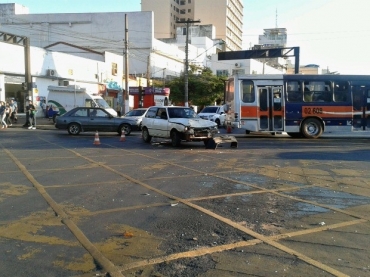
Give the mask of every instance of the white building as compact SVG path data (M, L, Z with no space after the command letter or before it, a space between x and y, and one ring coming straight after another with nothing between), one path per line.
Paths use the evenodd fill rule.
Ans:
M165 40L161 41L154 38L154 13L150 11L145 12L81 13L45 14L29 14L26 7L16 4L0 4L0 28L1 32L28 37L31 45L31 73L33 85L33 94L42 97L47 97L47 85L55 85L78 84L92 93L96 91L102 91L102 85L108 88L106 96L115 98L109 103L113 106L120 101L117 90L125 88L125 55L128 54L128 72L130 76L142 79L142 77L157 78L163 80L169 76L178 77L184 71L185 53L185 35L182 27L178 27L178 39ZM216 31L213 25L193 26L189 29L188 62L200 67L205 66L212 68L215 73L221 70L226 71L228 76L234 73L236 61L220 61L214 60L215 53L223 49L222 40L216 38ZM21 89L21 85L25 78L24 54L23 47L1 42L5 37L0 32L0 99L15 97L23 103L25 96ZM246 74L256 72L260 73L261 64L250 61L240 61L241 66L237 70L244 70ZM129 79L129 87L140 85ZM125 34L125 19L127 15L128 30ZM127 45L128 53L126 53L126 43L124 39L128 36ZM263 72L271 72L264 67Z
M155 38L174 38L178 35L177 28L186 26L183 22L188 20L201 22L196 25L214 25L217 33L216 37L225 42L225 49L234 51L242 49L243 15L243 0L154 0L141 0L141 11L153 11L155 15L154 22L154 34Z

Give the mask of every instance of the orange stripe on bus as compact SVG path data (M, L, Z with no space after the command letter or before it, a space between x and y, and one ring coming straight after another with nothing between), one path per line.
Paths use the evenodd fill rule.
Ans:
M242 106L241 109L241 118L249 117L256 118L257 116L257 107L255 106Z
M322 118L345 118L352 117L352 113L353 111L352 106L302 106L302 117L314 116L318 116Z

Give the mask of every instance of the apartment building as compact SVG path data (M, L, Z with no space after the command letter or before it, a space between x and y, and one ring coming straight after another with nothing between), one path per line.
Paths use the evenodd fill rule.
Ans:
M211 24L215 26L216 30L216 38L226 42L226 50L234 51L242 49L243 16L243 4L242 0L155 0L141 0L141 11L154 11L154 37L158 39L163 38L172 38L176 37L176 28L185 24L175 22L191 20L194 21L200 20L199 25L207 25Z

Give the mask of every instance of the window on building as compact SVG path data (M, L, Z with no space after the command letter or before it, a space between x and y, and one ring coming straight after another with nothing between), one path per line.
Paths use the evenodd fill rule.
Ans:
M112 75L116 76L118 72L118 67L117 63L112 63L111 67L112 71Z
M180 12L180 14L186 14L186 10L185 9L181 9Z
M186 1L185 0L181 0L183 1L180 1L180 5L186 5Z
M191 2L191 0L188 0L188 4L192 3Z
M232 72L233 76L234 75L238 74L241 75L245 74L245 69L233 69Z
M188 13L191 13L191 9L188 9Z
M223 76L228 77L229 75L229 74L228 70L216 70L216 75L219 76Z

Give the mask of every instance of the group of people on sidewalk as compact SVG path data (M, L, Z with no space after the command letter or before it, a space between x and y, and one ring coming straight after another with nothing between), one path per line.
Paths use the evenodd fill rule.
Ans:
M17 115L18 109L17 102L13 99L12 99L8 102L0 101L0 111L1 129L5 129L13 125L13 123L17 123L18 120ZM28 101L27 105L26 106L26 121L23 127L27 127L29 129L35 129L36 120L35 119L36 109L32 102L33 101Z
M17 122L17 113L18 109L17 102L13 99L11 99L10 102L8 102L0 101L0 111L1 129L5 129L12 125L12 124Z

